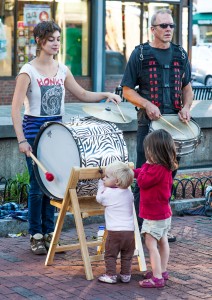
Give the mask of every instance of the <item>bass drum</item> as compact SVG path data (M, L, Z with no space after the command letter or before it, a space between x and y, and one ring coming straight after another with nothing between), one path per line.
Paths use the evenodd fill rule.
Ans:
M71 123L49 122L45 123L41 128L35 140L33 152L47 170L54 175L54 180L50 182L46 180L45 175L35 163L34 169L37 180L42 191L48 196L58 200L63 198L66 190L72 167L87 167L106 166L112 162L118 160L127 163L128 161L128 153L125 141L124 140L122 131L119 130L115 124L109 122L96 119L92 117L88 117L83 119L79 119ZM77 192L79 196L86 195L93 195L96 193L98 180L80 181L77 188Z

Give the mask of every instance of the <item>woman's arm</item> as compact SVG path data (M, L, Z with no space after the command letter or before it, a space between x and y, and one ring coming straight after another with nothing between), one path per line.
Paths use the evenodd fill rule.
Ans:
M111 101L117 104L121 102L121 100L120 96L113 93L105 92L92 92L88 91L83 88L77 83L69 69L67 71L67 75L65 81L65 88L69 91L80 100L84 102L99 102L100 100L107 99L107 101Z
M16 84L12 102L12 112L11 110L12 119L17 138L17 139L19 143L25 140L25 138L22 127L22 122L21 111L26 95L27 89L30 83L30 79L28 75L24 73L18 76L16 80ZM19 144L19 151L29 156L29 152L32 151L31 146L26 142L22 142L24 143Z

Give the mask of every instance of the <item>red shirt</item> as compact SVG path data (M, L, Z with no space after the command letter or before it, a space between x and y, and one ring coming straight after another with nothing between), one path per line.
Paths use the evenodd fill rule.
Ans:
M161 220L169 218L172 214L171 208L169 202L171 195L171 190L173 182L172 171L161 165L145 163L142 167L134 170L134 174L140 189L140 196L139 217L150 220Z

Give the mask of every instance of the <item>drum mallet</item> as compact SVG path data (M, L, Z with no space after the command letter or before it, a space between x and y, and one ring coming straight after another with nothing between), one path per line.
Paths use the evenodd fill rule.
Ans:
M54 176L53 174L48 172L40 162L34 155L32 152L30 152L30 156L33 160L40 168L44 173L47 180L48 181L52 181L54 180Z

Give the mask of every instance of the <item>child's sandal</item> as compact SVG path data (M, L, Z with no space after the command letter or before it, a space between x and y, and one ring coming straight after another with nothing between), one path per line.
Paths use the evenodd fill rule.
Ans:
M153 277L153 275L152 271L149 271L147 272L143 275L144 279L149 279ZM162 276L166 282L168 279L169 275L167 271L166 271L162 273Z
M140 287L145 288L161 288L165 286L165 283L164 278L160 278L160 279L153 276L152 278L141 281L139 281L139 283Z

